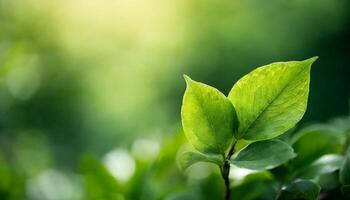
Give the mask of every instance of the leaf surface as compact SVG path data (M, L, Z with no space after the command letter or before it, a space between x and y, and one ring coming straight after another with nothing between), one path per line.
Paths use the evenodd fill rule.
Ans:
M240 125L235 137L253 141L271 139L283 133L294 126L301 119L305 112L307 105L309 91L310 73L311 65L318 57L314 57L303 61L278 62L263 66L258 68L241 78L233 87L228 97L235 107Z
M313 179L325 174L328 174L340 169L341 166L343 161L343 157L339 155L333 154L329 154L321 157L312 163L312 164L301 171L299 176L298 177L306 179Z
M298 156L291 163L296 169L304 167L310 164L322 156L326 154L339 154L343 151L346 139L345 140L345 135L338 131L334 129L327 126L321 125L314 125L309 127L308 127L295 134L292 142L292 146Z
M340 182L344 185L350 185L350 148L345 156L345 157L344 161L340 170Z
M307 180L298 180L287 186L286 188L282 189L280 194L278 198L276 199L281 200L301 200L299 199L308 200L316 200L320 192L321 188L316 184L311 181Z
M250 144L239 152L236 158L232 159L231 163L237 166L242 168L246 168L255 170L270 169L275 167L283 163L296 156L292 148L287 144L281 141L277 140L267 140L265 141L258 141Z
M233 133L237 130L238 124L235 111L233 106L226 96L216 89L210 86L194 81L187 76L185 76L187 87L184 95L181 114L182 118L182 123L185 134L190 143L199 151L203 153L208 153L223 154L233 141Z
M191 166L192 165L198 162L210 162L216 164L220 166L223 164L223 159L221 156L215 155L205 155L200 153L188 151L181 154L179 158L178 163L181 169L184 170Z

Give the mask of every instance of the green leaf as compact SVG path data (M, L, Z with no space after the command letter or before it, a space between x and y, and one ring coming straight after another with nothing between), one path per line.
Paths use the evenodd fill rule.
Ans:
M237 166L242 168L246 168L255 170L270 169L275 167L279 165L296 156L292 148L287 144L281 141L277 140L269 140L265 141L261 141L255 142L249 145L245 148L241 150L238 154L236 158L232 159L231 163Z
M98 199L103 199L120 200L120 193L122 193L121 186L108 170L104 166L104 165L97 160L89 156L83 158L81 165L81 169L85 183L85 191L87 191L83 199L91 200Z
M308 127L295 134L293 139L292 146L298 156L293 160L291 164L296 168L303 167L310 164L317 159L322 156L326 154L338 154L342 152L344 148L345 142L345 136L340 132L330 127L322 125L315 125Z
M179 157L178 162L180 169L184 170L191 166L192 165L198 162L210 162L216 164L220 166L223 164L223 158L222 156L214 155L205 155L200 153L187 151L189 152L187 152L182 153Z
M209 153L224 154L227 149L233 141L233 133L237 130L238 124L235 111L230 101L218 90L210 86L194 81L187 76L184 76L187 84L187 88L184 95L181 114L182 116L182 123L185 134L190 143L199 151L203 153Z
M344 161L340 170L340 175L339 173L340 178L340 182L344 185L350 185L350 148L345 156L345 157Z
M236 185L233 185L232 190L233 191L231 199L244 200L268 199L272 199L276 196L275 183L273 180L273 176L270 172L266 171L261 171L259 172L247 175L242 181L237 181L240 183ZM235 181L234 179L233 183L237 183L236 179ZM264 197L266 198L261 198Z
M332 154L328 154L323 156L304 169L300 172L299 173L298 177L306 179L313 179L322 175L326 174L331 173L337 170L341 167L343 161L343 157L339 155Z
M350 199L350 185L344 185L346 186L342 186L341 189L343 195L346 199Z
M256 141L257 140L264 140L273 138L283 133L294 126L302 117L305 113L309 91L310 73L311 65L318 57L314 57L303 61L279 62L270 64L256 69L239 80L233 87L228 97L235 107L240 124L238 132L235 135L236 138Z
M311 181L305 180L299 180L294 182L290 185L285 188L282 189L280 194L277 200L301 200L299 199L308 200L316 200L318 196L321 189L320 186L319 186Z

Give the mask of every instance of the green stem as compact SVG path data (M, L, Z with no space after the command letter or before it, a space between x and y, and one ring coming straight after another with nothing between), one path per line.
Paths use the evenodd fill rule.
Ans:
M221 168L221 173L224 180L225 186L225 200L231 200L231 192L229 176L230 168L230 159L235 152L234 150L237 142L236 140L231 146L229 151L228 152L226 156L222 156L224 157L224 163L222 167Z
M222 167L222 171L221 169L223 180L224 178L225 188L225 200L230 200L231 196L231 191L229 177L230 168L230 164L226 159L223 166Z

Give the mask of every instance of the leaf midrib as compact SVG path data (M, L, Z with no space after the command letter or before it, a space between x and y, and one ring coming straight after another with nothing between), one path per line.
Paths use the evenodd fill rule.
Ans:
M275 100L279 98L284 91L295 79L299 77L299 76L303 71L307 69L307 67L304 68L304 69L299 72L297 72L299 73L290 80L292 81L289 81L275 97L267 104L257 116L247 128L242 135L244 135L241 137L244 137L251 128L266 110Z

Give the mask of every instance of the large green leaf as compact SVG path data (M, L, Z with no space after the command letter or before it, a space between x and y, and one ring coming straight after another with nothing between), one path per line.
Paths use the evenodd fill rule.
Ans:
M311 181L305 180L299 180L294 182L290 185L285 188L282 189L280 194L278 198L276 199L281 200L316 200L321 189L320 186L319 186Z
M350 149L348 150L343 163L340 171L340 182L344 185L350 185Z
M309 166L305 168L300 171L298 177L306 179L313 179L325 174L331 173L337 170L341 167L343 160L343 156L332 154L327 154L329 155L325 155L318 159Z
M266 169L270 169L275 167L279 165L296 156L292 148L287 144L281 141L277 140L268 140L266 141L261 141L255 142L247 146L246 148L242 149L234 159L232 159L231 163L239 167L251 169L256 170Z
M178 163L181 169L184 170L191 166L192 165L198 162L209 162L214 163L220 166L223 164L223 157L218 155L205 155L200 153L187 151L183 153L179 156Z
M322 125L313 125L302 130L296 134L292 140L292 146L298 156L293 160L291 164L296 168L300 168L310 164L317 159L326 154L338 154L343 151L346 139L345 140L345 135L338 131L330 127Z
M276 137L294 126L302 117L306 109L309 90L310 74L311 65L318 57L314 57L303 61L279 62L270 64L256 69L239 80L233 87L228 97L235 107L240 124L239 130L235 136L237 138L242 138L248 140L264 140Z
M185 134L190 143L199 151L205 153L210 153L223 154L233 141L233 134L237 128L238 124L234 108L229 100L218 90L210 86L194 81L187 76L185 78L187 84L187 88L184 95L181 114L182 116L182 123Z

